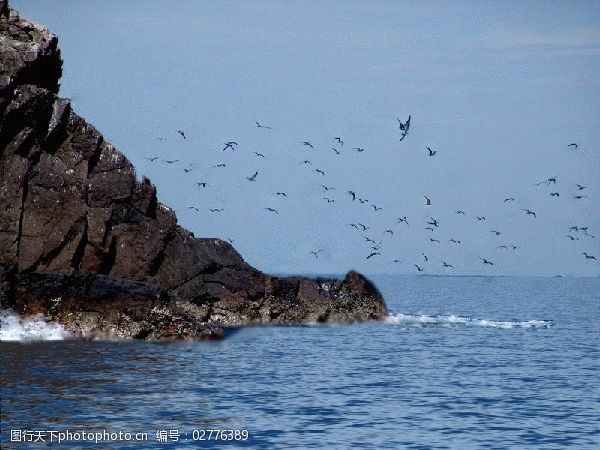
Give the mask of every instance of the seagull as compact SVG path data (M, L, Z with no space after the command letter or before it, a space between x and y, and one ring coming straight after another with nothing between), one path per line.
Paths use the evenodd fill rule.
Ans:
M275 192L274 195L287 197L286 193L284 192Z
M558 197L561 195L557 192L551 192L549 195L553 197Z
M407 219L407 217L405 216L401 218L397 218L397 223L399 223L404 222L407 226L409 225Z
M578 199L587 198L589 197L586 195L575 195L574 198L580 200Z
M364 237L366 241L371 243L376 244L376 242L370 238L366 236L363 236L363 239Z
M501 235L502 233L498 231L494 230L491 230L491 233L493 233L497 236Z
M429 218L431 218L431 222L427 222L427 224L437 227L438 227L438 220L431 217Z
M433 232L434 232L434 229L431 227L425 227L425 231L426 230Z
M363 229L361 230L365 231L369 229L371 228L369 227L368 227L360 223L356 223Z
M384 235L386 233L390 233L392 235L394 234L392 230L391 229L387 229L384 231Z
M369 201L370 200L366 199L359 198L359 202L362 204L367 203L369 203Z
M410 126L410 123L411 117L409 114L408 120L404 123L401 122L399 118L397 118L397 120L399 124L399 128L401 131L405 131L407 132Z
M569 235L566 236L572 240L570 241L579 240L579 238L575 237L573 237L573 236L569 234Z
M422 255L424 258L425 262L429 261L428 260L428 258L423 252Z
M197 212L199 212L199 209L197 207L193 206L189 206L188 209L193 209Z
M201 188L199 187L205 188L209 186L208 183L204 182L198 182L196 183L199 188Z
M397 263L401 263L402 261L398 259L394 259L393 261L392 259L392 262Z
M429 151L428 156L432 157L432 156L436 155L437 151L432 150L431 148L427 147L428 153Z
M501 245L496 248L498 249L508 249L508 246L504 245Z
M266 158L265 157L265 155L261 153L258 152L254 152L254 154L258 157Z
M271 129L271 127L269 126L261 125L259 122L255 121L255 123L258 129L259 128Z
M342 146L344 145L344 141L339 137L335 137L334 139Z
M452 242L456 244L461 244L461 241L460 240L456 240L452 238L453 239L448 240L451 242Z
M574 149L577 149L578 148L578 144L575 143L571 143L566 146L570 147L574 147Z
M487 219L483 216L476 216L476 218L478 221L482 221Z
M457 213L455 214L460 215L466 215L466 214L463 210L459 210L455 212Z
M212 168L226 167L226 164L222 163L212 166Z
M370 259L372 257L377 255L381 255L381 253L377 252L373 252L367 256L366 259Z
M515 245L511 245L511 247L514 251L515 250L519 248L521 247Z
M534 215L532 216L537 217L535 212L528 209L523 209L522 207L522 210L526 212L526 215Z
M430 238L429 241L437 243L440 243L440 241L436 239Z
M321 186L323 187L325 191L334 190L335 190L335 188L329 187L325 185L322 184Z
M353 191L347 191L348 194L352 196L352 200L353 202L356 198L356 193Z
M585 255L586 260L588 259L592 260L596 260L596 257L592 255L589 255L585 252L581 253L584 255Z
M480 258L483 262L484 266L485 264L490 265L492 265L493 267L494 264L486 259L482 258Z
M453 268L455 267L449 264L444 261L442 261L444 269L445 268Z
M164 162L168 164L172 164L179 161L178 159L174 160L165 160Z
M341 151L340 151L334 147L331 147L334 152L339 155L340 153L341 155Z
M425 203L426 206L431 206L431 201L429 197L425 196L424 197L426 201L426 205Z
M264 209L274 213L279 214L278 210L277 210L273 208L268 207Z
M248 181L254 182L255 180L256 182L256 178L259 172L257 170L251 177L247 177Z
M358 151L356 152L361 152L365 151L365 149L360 147L354 147L353 149Z
M321 175L325 176L325 175L324 171L323 171L319 169L315 169L316 172L321 174Z
M233 244L234 240L228 237L224 238L231 244Z
M306 164L310 165L312 164L311 161L307 160L303 160L305 161L302 161L298 164Z
M227 148L230 148L231 150L235 150L233 146L235 145L236 147L238 144L238 143L233 141L229 141L229 142L224 143L225 147L223 149L224 152Z
M556 184L556 176L555 176L535 184L533 185L536 186L543 184L549 185L551 183Z
M185 134L183 130L177 130L177 133L181 135L185 140L186 138Z
M378 207L375 205L371 205L374 209L374 211L382 210L383 209L382 207Z
M423 272L423 269L416 264L413 264L419 272Z
M328 203L332 203L336 201L333 199L331 199L324 197L321 199L327 200Z
M587 188L588 187L578 184L575 185L578 187L578 190L583 190Z
M225 209L221 208L220 209L218 208L212 208L214 209L210 209L210 212L216 213L217 212L221 212Z
M186 173L188 173L194 170L193 168L183 168L183 171Z
M351 226L357 229L357 230L359 229L357 224L353 223L351 223L346 225Z
M310 147L312 149L314 149L313 145L310 142L306 141L301 142L303 143L303 145Z
M578 226L574 226L570 227L569 231L579 231L579 230Z
M505 202L515 201L514 197L508 197L510 198L505 198L504 201Z
M310 251L309 253L314 255L317 260L318 258L318 254L323 250L319 250L315 251Z
M146 157L144 158L149 160L149 161L153 162L158 159L158 156L154 156L156 157Z

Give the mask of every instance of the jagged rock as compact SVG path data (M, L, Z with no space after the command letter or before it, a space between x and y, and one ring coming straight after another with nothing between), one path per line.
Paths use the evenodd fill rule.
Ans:
M358 273L350 272L344 280L317 280L271 277L248 265L230 244L219 239L199 238L177 225L175 213L158 201L156 189L146 177L137 182L135 170L127 158L104 139L100 133L72 110L69 101L57 97L62 67L57 37L44 28L23 18L4 3L0 8L0 300L2 307L10 307L25 315L42 313L73 331L92 335L143 338L220 337L221 327L260 323L301 324L316 322L351 322L382 319L387 313L383 300L374 287Z

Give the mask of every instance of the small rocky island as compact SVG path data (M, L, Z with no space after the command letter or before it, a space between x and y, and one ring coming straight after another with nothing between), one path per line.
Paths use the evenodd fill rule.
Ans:
M158 339L217 338L222 336L224 328L255 324L348 323L382 319L388 314L383 299L371 283L358 273L350 271L343 280L314 280L298 277L280 278L267 275L247 264L230 243L214 238L197 238L189 231L177 225L177 218L172 210L158 201L155 187L146 177L138 182L134 168L124 155L107 142L98 131L72 110L69 100L58 97L62 63L57 37L44 28L22 17L4 1L0 1L0 307L14 310L24 317L40 314L82 337Z

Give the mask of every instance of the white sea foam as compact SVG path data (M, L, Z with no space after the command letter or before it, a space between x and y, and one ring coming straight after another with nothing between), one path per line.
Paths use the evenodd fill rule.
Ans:
M55 322L46 321L42 316L35 316L24 319L17 315L14 311L6 310L0 310L0 341L29 341L62 340L72 335L59 324Z
M479 319L454 315L411 315L398 313L389 315L386 320L387 324L409 327L444 326L448 327L455 326L464 326L488 328L508 329L517 328L547 328L552 325L552 321L544 320L510 321L499 321L484 319Z

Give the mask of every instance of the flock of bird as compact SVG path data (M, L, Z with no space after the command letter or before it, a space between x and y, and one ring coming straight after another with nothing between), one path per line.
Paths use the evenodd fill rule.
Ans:
M414 224L412 220L405 216L395 218L395 223L388 226L381 232L385 236L392 236L399 231L397 227L423 226L423 229L431 233L428 241L432 246L441 244L438 231L444 223L431 212L428 220L421 224ZM366 246L365 259L385 258L383 239L374 239L376 231L371 227L355 220L345 226L354 228L360 234ZM324 170L313 165L312 160L304 159L298 164L313 167L315 174L322 178L322 200L329 204L341 199L332 198L332 192L338 189L327 184L327 176ZM351 189L344 190L349 205L355 203L366 205L376 213L384 209L365 196ZM587 226L572 225L566 232L566 238L573 242L582 239L596 239ZM556 188L558 176L553 176L532 184L533 187L547 186L552 188L548 195L554 198L562 195ZM397 118L400 143L409 135L411 123L411 115L404 122ZM409 262L417 272L425 272L430 259L424 251L420 253L423 260ZM338 156L342 153L345 143L341 136L334 136L332 140L331 150ZM588 198L589 188L582 184L575 184L577 189L573 199L579 201ZM234 141L223 142L221 152L236 152L239 144ZM153 163L159 161L170 166L181 161L177 159L162 160L157 155L145 158ZM536 211L529 208L519 208L524 216L529 217L533 220L537 219ZM486 255L478 257L482 265L491 267L495 265L493 259ZM247 182L254 183L258 180L261 171L255 170L246 177ZM497 245L498 250L517 250L521 246L513 244ZM196 180L197 189L207 189L211 186L206 180ZM317 149L311 141L303 141L297 144L313 151ZM429 195L423 195L423 205L427 208L432 208L433 202ZM435 158L438 151L425 146L426 157ZM441 268L445 270L454 269L454 264L441 259ZM317 260L324 250L315 248L308 253ZM446 241L451 245L462 246L462 241L453 237ZM254 122L257 129L271 130L273 128L258 122ZM268 213L279 215L279 210L270 206L263 209ZM484 215L473 215L475 221L481 222L488 221ZM596 257L586 252L582 252L584 259L596 261ZM276 197L287 198L287 193L283 191L272 192ZM508 204L515 202L515 197L505 197L501 203ZM216 213L224 212L224 208L209 208L207 212ZM364 147L356 146L350 150L360 153L367 151ZM226 163L213 164L212 169L227 168ZM492 228L489 232L496 236L502 236L503 232ZM454 214L461 216L469 215L462 209L457 209ZM187 174L195 169L191 166L180 168ZM176 132L183 139L187 139L185 132L181 129ZM253 152L257 158L266 158L265 153ZM571 143L566 146L574 150L578 149L577 143ZM389 261L395 264L404 262L396 257ZM200 208L188 205L188 209L201 212ZM158 137L163 142L167 137ZM233 239L225 238L232 243Z

